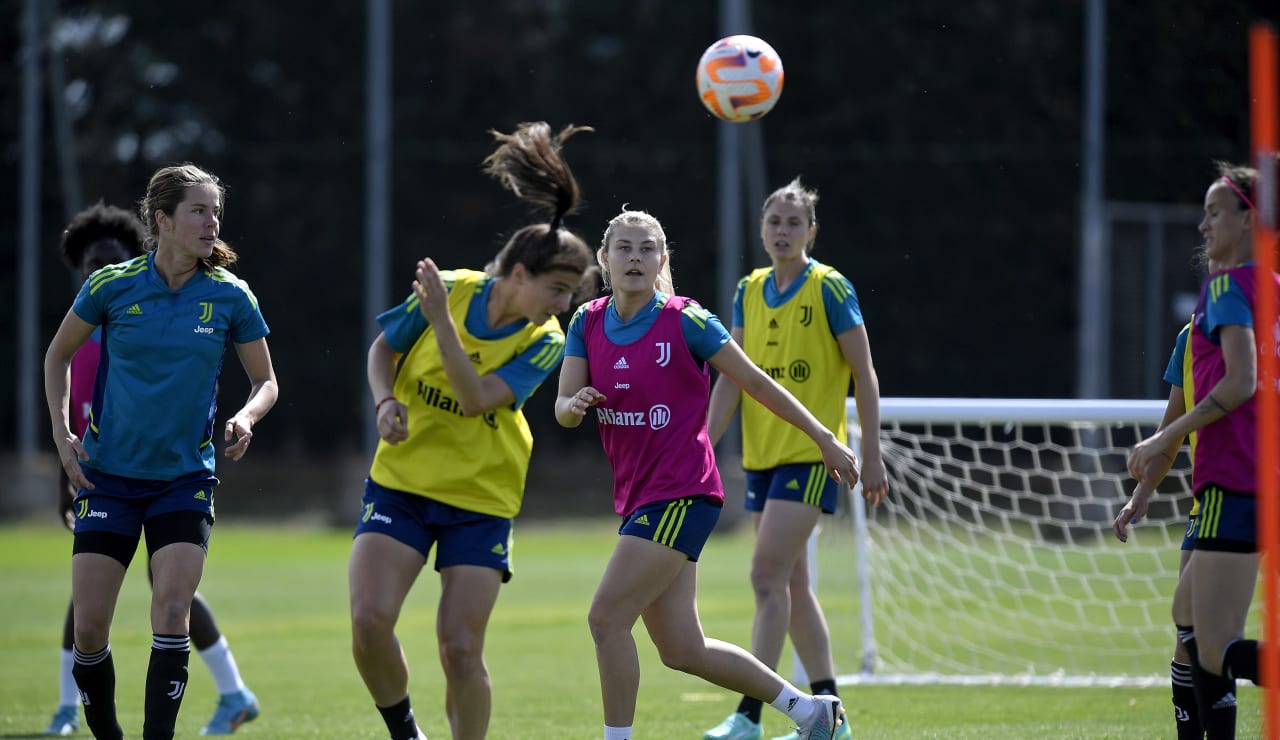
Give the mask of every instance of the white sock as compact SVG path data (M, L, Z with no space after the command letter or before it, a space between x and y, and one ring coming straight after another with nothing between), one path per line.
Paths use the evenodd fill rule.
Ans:
M603 740L631 740L632 732L632 726L622 727L612 727L605 724Z
M801 692L788 682L784 681L782 689L777 698L770 702L771 706L786 714L789 718L798 724L808 719L813 710L808 695Z
M232 694L244 689L245 685L242 679L233 655L229 649L225 636L220 636L218 641L207 649L199 651L199 655L203 659L215 682L217 690L220 695Z
M72 650L62 649L60 658L59 681L59 706L78 706L80 701L79 691L72 672L74 662Z

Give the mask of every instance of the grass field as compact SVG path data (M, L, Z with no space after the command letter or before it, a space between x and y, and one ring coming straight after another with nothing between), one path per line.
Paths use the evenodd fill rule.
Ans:
M356 672L350 655L346 571L350 532L297 528L274 528L229 519L217 527L202 590L212 605L247 681L263 705L262 716L237 734L249 738L384 738L386 732ZM602 724L593 649L584 621L589 601L615 539L614 522L602 520L556 525L517 525L516 578L503 588L489 631L487 657L495 686L491 738L599 738ZM1169 689L864 686L843 689L856 738L1173 738ZM70 536L51 526L7 526L0 531L0 738L32 737L44 728L57 700L58 641L69 588ZM636 738L697 738L734 708L736 697L693 677L664 668L638 626L642 679ZM753 611L747 578L752 536L745 533L712 538L699 565L701 617L707 634L747 645ZM431 738L449 737L433 629L438 579L426 570L406 605L398 630L412 667L411 690L419 722ZM136 738L142 723L142 688L149 648L148 589L137 558L128 576L111 637L119 679L118 705L127 734ZM188 691L178 723L178 737L194 737L216 703L212 682L198 657L193 656ZM1257 690L1241 688L1241 737L1258 736ZM765 737L786 733L785 717L766 708Z

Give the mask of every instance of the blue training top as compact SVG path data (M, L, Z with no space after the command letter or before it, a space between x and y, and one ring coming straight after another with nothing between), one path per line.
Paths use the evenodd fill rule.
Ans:
M178 290L170 290L154 268L154 251L122 263L108 266L93 273L79 291L72 308L77 317L102 329L101 356L93 394L91 422L83 443L90 459L82 464L112 475L153 480L172 480L190 473L215 469L214 433L217 383L227 346L254 342L270 333L248 284L224 269L200 270Z

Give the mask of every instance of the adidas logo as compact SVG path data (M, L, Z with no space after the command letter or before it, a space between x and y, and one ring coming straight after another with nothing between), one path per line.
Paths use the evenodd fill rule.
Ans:
M613 369L618 370L622 370L629 369L629 365L625 357L621 357L613 366Z
M785 488L789 490L800 490L800 485L796 479L792 479L791 481L786 484Z
M127 309L127 314L132 315L143 315L143 312L139 305L140 304L135 303Z
M647 514L643 514L635 520L635 524L641 526L650 526L650 523L647 517Z
M771 318L769 322L768 329L777 329L779 325L776 320Z
M478 352L474 352L469 355L469 359L475 364L481 364L482 360L481 359L481 354Z
M789 700L786 711L789 712L793 709L799 698L793 698Z
M506 555L506 548L502 543L498 543L493 546L491 552L498 555Z
M1231 707L1235 707L1237 703L1235 695L1233 692L1229 692L1212 705L1212 709L1221 709Z
M206 494L203 490L198 490L194 496L195 500L205 501L209 499Z

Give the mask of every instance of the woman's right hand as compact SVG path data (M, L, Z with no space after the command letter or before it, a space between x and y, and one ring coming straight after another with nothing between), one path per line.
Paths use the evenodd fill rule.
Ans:
M63 468L72 487L76 490L85 489L92 490L96 487L85 477L80 462L90 459L83 447L80 438L74 434L67 432L56 441L60 460Z
M408 438L407 415L407 406L395 399L389 399L378 408L376 424L380 438L389 444L394 445Z

